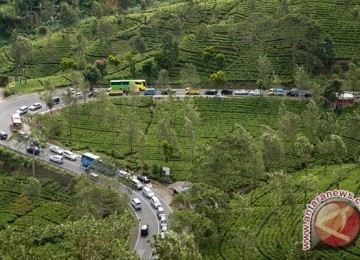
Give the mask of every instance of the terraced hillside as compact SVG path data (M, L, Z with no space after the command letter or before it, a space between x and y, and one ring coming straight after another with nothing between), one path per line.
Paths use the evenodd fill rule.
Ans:
M129 63L126 57L128 52L134 51L137 77L143 77L141 70L143 64L152 59L161 48L165 35L170 35L178 42L179 52L178 61L169 69L172 83L179 83L179 71L185 63L193 63L197 67L204 85L211 73L220 69L224 71L227 79L233 82L257 80L256 60L260 53L266 53L273 63L275 72L279 75L282 81L291 81L294 64L302 64L321 72L324 66L331 65L332 48L336 59L349 59L359 54L360 39L358 30L360 23L353 11L356 5L354 1L324 1L294 1L280 13L277 0L259 1L253 6L249 6L248 1L217 0L219 1L197 1L192 4L180 3L146 10L141 13L132 13L125 16L111 16L100 18L112 24L113 32L107 39L101 38L98 33L94 33L95 17L90 17L80 21L76 26L54 32L46 36L32 36L34 54L24 66L22 74L29 78L38 78L59 75L52 79L55 86L65 85L69 82L60 79L64 74L59 69L59 64L62 57L71 57L76 58L73 39L76 33L80 32L87 38L86 61L91 64L97 59L106 57L110 54L119 56L121 61L118 66L109 66L108 73L101 81L106 85L109 79L130 77ZM19 74L11 57L9 44L0 48L0 76L5 77ZM219 65L214 61L204 61L201 56L206 47L214 46L215 54L224 54L225 62ZM131 40L135 36L141 36L146 46L145 54L134 50ZM42 89L41 80L33 88Z
M42 181L42 185L40 194L34 196L26 199L20 195L23 191L23 184L28 178L14 175L10 175L0 171L0 229L10 225L16 229L22 231L31 226L45 226L49 224L60 224L67 218L70 212L70 199L69 195L59 183L49 180Z
M163 150L159 144L158 123L163 117L159 109L162 103L156 103L150 98L139 98L136 104L130 104L127 98L117 98L111 99L117 110L118 120L109 121L108 117L98 111L94 102L80 107L76 120L72 121L72 139L70 145L69 138L69 128L64 126L62 134L56 139L66 145L70 146L75 150L89 150L120 158L124 164L136 162L139 167L142 161L147 161L151 165L163 166L165 162ZM261 98L257 97L229 98L198 97L193 99L194 103L200 116L199 122L195 125L196 133L197 156L201 151L205 144L218 137L230 131L236 123L242 125L259 143L262 132L262 125L267 125L275 129L277 128L279 107L283 103L291 111L297 114L302 118L302 112L305 108L308 101L283 98ZM172 169L172 179L177 180L189 179L191 175L191 164L188 156L190 147L188 138L185 132L184 123L184 117L180 109L174 108L171 113L178 113L173 116L173 125L178 141L179 155L175 162L168 162ZM349 137L342 130L346 125L346 117L355 109L351 108L344 111L337 119L340 125L339 134L343 135L349 157L353 157L360 141ZM133 112L132 120L137 122L138 133L134 140L134 150L131 154L126 130L129 123L123 116ZM297 163L296 156L288 149L284 166L292 172ZM231 185L233 189L240 185L241 177L235 174ZM316 153L314 163L323 163L324 159L321 154ZM60 121L68 122L64 114L56 116ZM304 124L300 123L300 131L304 132ZM355 110L359 112L360 106L356 106Z
M298 172L290 175L295 181L295 193L292 194L296 202L285 201L283 211L283 241L285 242L283 248L276 247L276 243L279 232L279 227L277 224L275 209L275 196L267 186L256 189L253 194L248 194L248 199L252 198L251 209L248 213L245 219L241 217L232 221L226 234L221 246L221 254L224 259L241 259L246 258L243 251L247 251L247 257L252 256L252 259L293 259L294 255L298 259L309 259L310 253L306 256L302 250L302 228L304 212L304 190L302 187L301 181L306 172ZM335 176L341 173L343 177L340 182L339 187L348 191L352 192L359 197L360 187L358 177L360 170L357 165L345 165L341 168L334 166L329 169L332 175L325 174L322 168L315 168L309 169L307 174L313 174L317 179L319 184L317 190L308 197L307 204L317 195L324 191L338 189L334 182ZM354 243L347 247L339 249L333 249L319 244L311 253L318 259L358 259L360 255L360 243L359 239ZM244 242L239 236L244 236L246 231L248 241ZM219 255L213 255L209 258L218 259ZM241 250L245 244L245 250Z

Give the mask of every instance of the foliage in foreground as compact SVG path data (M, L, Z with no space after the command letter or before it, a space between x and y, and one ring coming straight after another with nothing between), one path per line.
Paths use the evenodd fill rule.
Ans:
M102 259L117 258L121 255L125 259L139 259L134 252L129 251L127 242L130 230L133 225L133 216L128 212L127 214L118 215L114 214L106 218L99 220L89 216L85 216L78 220L73 222L69 221L57 226L52 225L43 227L31 227L22 232L17 232L10 227L0 232L0 256L16 259L55 259L59 258L64 259Z

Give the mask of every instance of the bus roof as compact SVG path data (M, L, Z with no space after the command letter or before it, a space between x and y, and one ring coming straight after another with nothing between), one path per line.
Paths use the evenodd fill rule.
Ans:
M12 114L12 119L14 122L17 121L21 123L21 117L19 113L14 113L16 114Z
M147 80L141 79L124 79L122 80L110 80L110 82L115 82L113 83L120 82L118 83L123 82L137 81L144 82Z
M88 157L95 160L100 159L100 157L91 153L87 153L89 152L85 153L81 156L83 156Z

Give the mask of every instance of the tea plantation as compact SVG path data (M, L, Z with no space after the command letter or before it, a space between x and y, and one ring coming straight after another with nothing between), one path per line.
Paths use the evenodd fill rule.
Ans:
M66 220L70 212L71 197L62 185L54 180L41 180L41 189L40 193L33 196L27 196L27 199L21 200L21 194L24 192L22 187L28 178L16 175L11 175L4 172L0 172L0 229L2 229L6 226L11 225L17 230L22 231L31 226L39 226L43 227L49 224L60 224Z
M152 61L157 53L163 49L164 37L168 35L178 42L177 55L171 62L175 65L168 67L171 83L179 83L179 72L185 63L191 63L195 65L199 73L203 85L206 85L209 75L220 69L224 71L227 79L234 84L257 81L257 59L260 53L266 53L273 64L274 70L284 82L292 81L294 62L308 66L308 61L304 60L307 55L313 55L311 48L322 48L327 58L318 56L321 62L308 70L323 71L333 64L333 58L339 61L348 60L359 54L360 39L358 29L360 21L353 15L357 3L349 1L292 1L288 8L290 16L286 17L278 11L278 0L258 1L251 7L247 1L217 0L219 1L191 1L187 4L181 1L176 4L166 4L141 11L133 8L126 16L112 15L99 18L87 16L70 27L60 29L56 27L45 36L34 34L30 35L33 53L21 68L16 67L11 54L10 44L4 44L0 49L0 76L5 77L21 75L31 80L17 84L15 91L26 92L42 89L46 80L50 80L54 86L64 86L70 84L68 75L59 68L61 58L66 57L77 59L75 34L80 33L86 38L84 49L86 63L92 63L97 59L106 58L110 55L117 55L120 62L116 65L109 64L107 72L99 82L106 85L112 79L147 76L142 73L142 67L147 61ZM203 55L206 47L214 47L214 57L218 54L224 55L224 62L217 63L214 59L204 60ZM100 20L105 21L112 26L111 33L104 38L95 29ZM145 46L145 52L134 49L133 38L140 36ZM129 52L133 52L133 61L135 65L135 75L131 75L128 57ZM307 41L308 38L313 40L314 47ZM298 51L292 48L297 45L301 46Z
M267 186L262 187L255 190L246 196L250 202L252 196L252 201L250 205L250 209L245 219L240 216L228 222L229 226L220 247L221 255L226 259L245 259L244 251L252 252L253 259L289 259L295 244L298 247L291 257L300 257L296 259L307 259L302 251L302 228L304 213L304 190L300 180L307 174L313 174L318 180L317 190L309 194L306 203L308 203L323 191L338 189L334 181L336 175L341 174L342 178L339 184L339 188L352 192L359 198L360 187L358 179L360 172L358 165L349 164L342 167L336 166L330 167L326 174L323 167L310 168L306 173L304 171L293 173L289 176L294 180L295 188L294 196L296 199L296 203L288 201L284 203L283 215L283 241L285 241L283 248L278 248L276 243L279 233L275 211L275 196ZM339 250L319 245L312 251L313 257L319 259L357 259L360 254L360 241L356 240L351 246L343 248ZM244 236L249 240L245 242L238 236ZM215 255L210 258L217 259L220 255ZM244 242L247 248L243 251ZM250 232L245 233L247 227Z

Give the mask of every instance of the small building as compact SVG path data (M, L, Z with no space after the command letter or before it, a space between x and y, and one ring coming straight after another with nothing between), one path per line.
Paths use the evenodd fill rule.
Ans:
M180 193L184 191L189 189L190 188L192 184L191 182L183 181L179 181L169 185L168 188L174 193Z
M356 97L355 96L353 93L346 93L345 91L345 93L337 95L337 97L335 103L335 109L341 109L349 106L353 106L355 102Z

